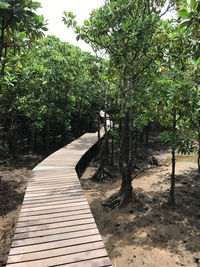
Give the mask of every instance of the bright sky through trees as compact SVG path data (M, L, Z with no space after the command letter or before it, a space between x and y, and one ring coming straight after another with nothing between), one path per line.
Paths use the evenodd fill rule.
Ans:
M76 18L79 24L82 24L84 20L89 18L89 15L92 10L101 6L104 2L104 0L59 0L55 1L47 0L39 0L43 8L39 10L39 13L44 15L46 21L48 19L48 27L49 31L46 34L54 35L58 37L63 41L66 41L80 47L85 51L92 51L89 45L86 44L82 41L76 41L76 37L72 29L68 29L62 22L63 11L70 11L76 14Z

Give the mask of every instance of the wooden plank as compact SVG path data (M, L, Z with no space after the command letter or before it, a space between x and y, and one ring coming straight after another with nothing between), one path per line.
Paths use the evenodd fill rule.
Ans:
M68 181L65 179L66 180L61 180L53 182L54 181L41 182L40 180L38 183L38 181L34 183L30 182L28 188L26 189L31 189L31 187L35 188L46 187L48 186L49 187L62 186L64 182L64 185L76 184L80 184L79 180L72 181Z
M55 186L53 186L47 187L49 186L44 187L40 186L42 187L35 187L27 188L27 191L25 192L31 192L31 194L42 192L50 191L55 190ZM64 185L56 186L56 190L62 189L64 190L66 189L81 188L81 187L80 183L72 183L74 184L69 183L71 184L66 185L68 184Z
M44 199L56 199L54 200L62 198L63 199L71 199L75 197L76 196L83 196L83 191L79 191L81 192L71 192L73 193L68 192L67 194L57 195L58 196L54 195L53 198L51 194L51 196L44 196L32 197L28 197L24 198L23 203L23 204L25 203L29 203L33 201L38 202L38 200L45 201L47 201Z
M58 265L63 267L65 266L68 267L81 267L79 266L84 267L112 267L112 266L108 257L102 257L100 258L94 259L83 261L78 262L74 263L66 264Z
M102 241L102 240L99 234L95 234L97 235L92 235L88 237L88 236L74 238L72 239L67 239L58 241L54 241L50 242L37 244L33 245L23 246L11 248L9 255L17 255L22 254L35 252L48 250L56 248L67 247L76 246L82 244L91 243L97 241Z
M59 182L60 181L66 182L70 182L77 181L78 180L77 176L73 176L68 179L67 175L66 175L62 177L61 174L59 177L59 173L57 176L51 177L51 174L48 174L46 177L42 178L39 176L35 176L35 178L31 180L30 179L30 183L38 184L38 182L41 183Z
M56 208L72 207L76 206L85 205L83 204L88 204L88 203L85 198L85 200L83 201L76 202L64 203L57 203L53 205L53 204L46 206L42 206L42 205L39 207L25 207L23 206L21 210L21 212L29 212L36 211L49 210Z
M104 245L102 241L97 241L97 242L82 244L80 245L55 248L48 250L44 251L36 252L29 253L16 255L10 256L7 263L14 263L25 262L30 261L43 259L48 258L76 253L84 252L93 250L100 249L104 248Z
M43 171L42 174L38 172L36 172L30 176L30 180L33 179L40 177L41 180L45 179L49 177L50 177L50 179L58 178L58 176L61 178L69 177L69 179L77 177L77 173L73 170L68 169L70 170L67 171L65 170L58 172L50 170L52 171Z
M77 215L78 214L71 216L65 216L53 218L51 217L46 219L42 219L31 221L33 220L22 222L18 222L16 230L20 228L22 228L28 226L34 226L38 225L49 224L59 222L68 222L76 220L76 221L86 219L93 218L93 217L90 211L86 212L88 213Z
M11 247L21 247L29 245L38 244L54 241L64 240L83 237L85 236L89 236L87 237L98 234L100 233L96 227L93 229L78 231L74 232L66 233L53 234L48 236L44 236L32 238L28 238L19 240L13 240Z
M56 205L70 203L74 203L79 202L86 201L86 200L85 196L82 195L78 198L66 199L66 200L62 198L63 199L54 200L54 198L49 200L50 201L46 201L43 203L28 203L24 204L23 202L23 206L24 208L35 207L39 207L43 206L41 207L52 205Z
M95 259L101 258L107 256L106 250L104 248L102 249L94 250L67 255L61 255L44 259L18 263L14 263L14 266L15 267L27 267L46 266L57 266L63 264L68 264L76 262L79 262L84 259L84 260ZM8 266L10 265L12 266L13 264L11 263L12 264L8 264ZM80 263L79 266L81 266Z
M25 194L25 198L29 197L42 196L51 196L53 197L55 195L64 194L64 195L68 193L77 192L83 192L82 188L80 187L79 187L75 189L64 189L66 190L60 189L60 190L58 189L52 190L46 193L47 192L41 193L43 192L39 193L34 193L36 194L32 193L28 192L29 193Z
M44 214L33 216L21 216L21 213L18 220L19 224L21 222L25 222L29 221L33 222L37 221L41 219L41 220L45 220L50 218L54 219L55 218L70 218L70 216L74 215L74 216L82 214L90 213L91 212L89 208L88 207L84 207L86 208L76 210L68 211L61 211L56 213Z
M53 180L57 181L62 180L67 182L68 181L72 181L77 179L77 175L78 174L74 175L70 173L70 175L66 173L65 174L63 173L62 175L60 174L53 175L49 173L45 176L43 176L43 177L38 174L34 176L36 177L30 179L29 181L32 183L37 183L38 181L42 182L51 181L55 181Z
M50 229L46 230L42 230L31 232L19 233L15 233L13 240L18 240L30 238L34 238L43 236L56 235L54 234L68 233L73 232L86 230L93 229L97 226L96 225L93 221L92 223L85 224L72 226L59 228Z
M95 223L94 218L85 219L79 220L78 220L62 222L57 222L46 224L42 224L35 226L26 226L19 228L18 226L15 232L16 234L21 233L26 233L36 231L51 229L62 228L72 226L82 225L84 224Z
M41 181L48 179L48 176L50 180L53 179L51 180L58 179L60 176L60 179L65 179L66 177L68 181L69 178L69 180L73 179L77 177L77 173L73 171L66 172L66 171L59 172L49 171L51 172L47 171L44 171L43 174L38 173L34 173L36 174L30 176L29 181L34 182L33 180L35 179L36 181L39 177Z
M87 203L85 204L74 206L67 207L65 208L53 208L46 210L39 211L35 211L29 212L30 211L22 212L20 214L21 218L23 216L27 217L25 216L33 216L33 217L35 216L49 214L58 213L68 211L80 210L84 209L89 208L89 206Z

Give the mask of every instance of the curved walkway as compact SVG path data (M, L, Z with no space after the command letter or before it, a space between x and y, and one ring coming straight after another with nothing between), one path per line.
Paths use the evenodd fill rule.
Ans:
M77 164L85 153L97 142L97 133L87 133L49 156L33 169L26 191L12 244L7 263L8 267L41 267L52 266L85 267L100 267L111 266L106 250L84 194L75 169ZM103 135L103 131L101 131L101 136Z

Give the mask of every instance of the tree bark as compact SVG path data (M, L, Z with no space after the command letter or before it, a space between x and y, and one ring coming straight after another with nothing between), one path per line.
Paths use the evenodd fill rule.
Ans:
M148 145L149 139L149 126L150 128L149 123L146 127L146 133L145 140L145 144Z
M119 207L125 206L129 201L132 196L132 186L131 181L132 183L131 172L131 167L130 160L131 162L130 154L131 156L130 149L130 136L129 113L125 111L125 100L124 98L123 109L123 113L121 129L121 134L120 155L120 162L119 167L121 174L122 180L121 187L119 193L121 197Z
M200 122L199 120L197 124L198 132L198 170L200 173Z
M111 166L115 165L114 164L114 137L112 133L112 135L111 139L112 137L111 142ZM113 134L115 130L115 120L113 116L113 122L112 120L113 125L112 123Z
M175 204L175 181L176 183L175 170L176 161L175 154L175 148L173 148L172 151L172 167L171 180L170 195L169 204L173 206L175 206L176 202ZM173 132L175 136L176 133L176 112L174 112L173 119Z
M169 203L173 206L175 206L175 165L176 161L175 156L175 149L172 149L172 168L171 181L170 194L170 198Z
M33 133L33 151L36 152L37 150L37 130L35 129Z
M137 154L138 150L138 131L136 127L135 132L135 154Z

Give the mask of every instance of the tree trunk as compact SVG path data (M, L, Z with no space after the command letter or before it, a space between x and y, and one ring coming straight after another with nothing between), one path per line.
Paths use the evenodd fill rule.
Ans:
M108 158L109 150L108 145L109 141L108 143L109 140L108 137L107 122L107 115L108 117L107 110L107 103L105 106L104 124L104 128L105 134L104 141L105 139L105 146L104 150L105 156L105 164L109 163L108 162Z
M171 180L170 195L169 204L173 206L175 206L176 202L175 204L175 181L176 183L175 170L176 161L175 154L175 150L173 147L172 152L172 167ZM176 133L176 112L174 112L173 119L173 132L175 136Z
M114 164L114 136L112 133L112 135L111 139L112 137L111 142L111 166L115 165ZM114 134L115 126L115 122L114 117L112 123L113 123L112 126L113 132Z
M65 127L66 121L66 114L64 111L63 116L62 122L63 124L62 137L62 142L63 144L66 140L66 131Z
M104 124L104 138L101 144L100 155L100 162L99 166L97 170L93 176L92 179L95 180L101 180L103 179L105 175L105 171L104 168L105 166L108 162L108 138L107 121L107 115L108 117L107 110L107 93L108 95L107 89L105 93L104 106L104 116L103 120ZM106 175L107 177L107 174Z
M198 144L199 142L198 147L198 170L200 173L200 122L199 120L197 124L198 132Z
M136 127L135 132L135 154L137 154L138 150L138 131Z
M48 113L47 122L46 137L46 145L45 143L46 152L49 152L50 142L50 113L49 115L50 112L48 107Z
M37 150L37 130L34 130L33 137L33 151L36 152Z
M125 206L129 201L132 196L132 186L131 181L132 183L131 172L131 166L130 162L131 160L130 155L131 153L129 152L131 148L130 147L130 136L129 117L129 113L125 112L123 117L122 118L121 140L120 151L120 162L119 167L121 174L122 180L121 187L119 193L121 197L121 201L120 202L119 207ZM124 112L125 110L125 105L124 107Z
M94 175L93 174L92 179L96 181L100 181L103 180L104 171L105 161L106 163L105 156L105 149L106 143L105 138L104 138L101 144L100 149L100 162L99 166L96 171Z
M46 152L49 152L50 144L50 93L48 88L47 103L46 102L47 107L47 118L46 133L46 139L45 148Z
M175 151L173 148L172 153L172 168L171 181L170 196L169 204L173 206L175 206L175 191L174 193L175 189L175 165L176 161L175 156Z
M148 145L149 139L149 126L150 128L149 124L147 125L145 131L146 129L145 133L146 132L145 140L145 144Z
M100 116L99 111L97 115L98 125L98 141L99 141L101 137L100 134L100 126L101 128L100 123Z
M56 146L57 140L57 108L55 103L54 112L54 123L53 134L53 138L52 142L53 146Z

